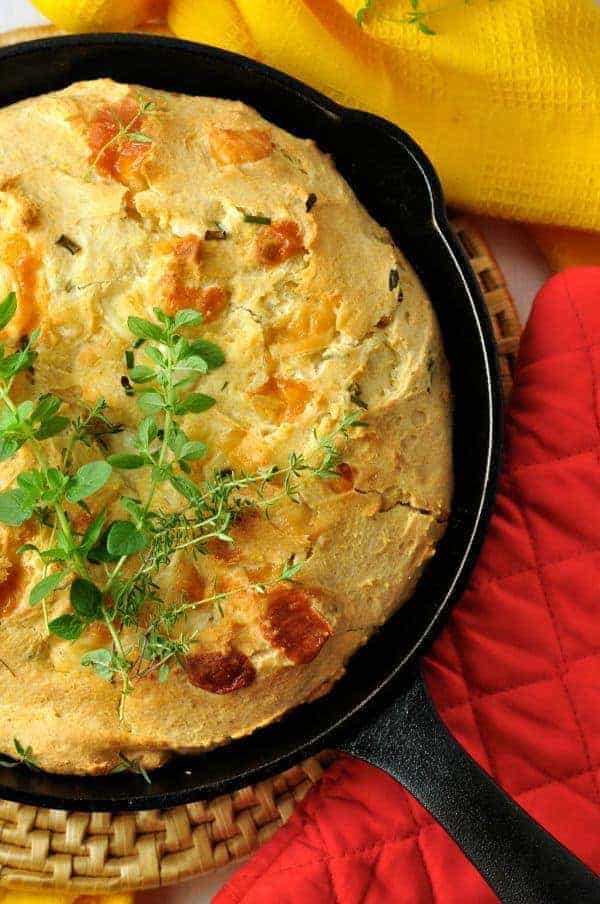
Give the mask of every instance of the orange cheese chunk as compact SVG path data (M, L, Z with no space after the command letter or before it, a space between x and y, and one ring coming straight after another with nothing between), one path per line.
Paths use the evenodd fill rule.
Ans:
M143 129L145 117L137 116L138 105L134 98L127 96L117 105L107 105L99 110L90 125L88 140L90 151L90 161L99 170L125 185L129 185L152 148L151 142L143 142L127 136L118 137L121 123L131 127L132 131L140 133Z
M188 309L193 309L201 313L205 323L210 322L216 318L226 306L230 296L230 292L222 286L216 285L200 288L186 285L182 279L176 275L168 278L167 282L168 288L165 304L165 311L173 317L179 310Z
M223 128L212 128L209 134L208 140L211 157L220 166L231 164L238 164L257 161L265 158L271 154L272 144L269 133L265 130L255 129L240 130Z
M296 307L291 317L273 326L269 334L270 350L275 357L284 358L315 353L327 347L335 337L337 309L341 300L338 294L330 294L318 301L308 301Z
M190 234L175 241L173 250L176 257L182 259L192 262L199 262L201 255L201 239L196 235Z
M275 588L269 595L267 612L262 624L263 634L273 646L281 648L289 659L296 664L306 664L314 659L331 634L331 628L327 621L313 608L314 596L303 588L279 586Z
M303 412L312 395L310 387L306 383L287 378L271 376L261 388L253 393L253 405L266 416L279 423L285 420L291 420Z
M355 478L353 468L348 464L342 461L336 468L336 469L340 476L327 481L329 486L335 493L340 494L351 491L354 487Z
M224 653L216 652L199 652L186 657L185 665L188 678L191 684L209 692L217 694L226 694L247 687L256 680L256 671L249 658L240 651L232 647Z
M11 233L0 236L0 261L8 265L13 271L17 289L18 306L14 317L0 334L2 338L16 341L31 332L39 323L39 312L37 304L38 272L40 262L33 252L27 239L18 233Z
M22 598L28 578L28 569L22 565L20 561L11 561L5 556L0 556L0 573L4 574L0 584L0 618L7 616L14 610Z
M262 229L257 237L255 244L256 259L260 265L271 267L280 264L288 259L303 253L305 250L301 233L297 224L290 220L276 221Z

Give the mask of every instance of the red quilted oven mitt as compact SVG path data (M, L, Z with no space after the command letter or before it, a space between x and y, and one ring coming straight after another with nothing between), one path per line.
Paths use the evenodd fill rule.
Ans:
M600 868L600 268L570 269L552 278L538 295L522 341L515 387L506 426L506 456L494 518L479 562L469 586L426 661L426 680L439 711L456 738L519 803L593 869ZM442 902L446 904L486 904L497 899L454 843L410 795L387 774L345 756L334 764L286 825L234 877L216 897L216 904L373 904Z

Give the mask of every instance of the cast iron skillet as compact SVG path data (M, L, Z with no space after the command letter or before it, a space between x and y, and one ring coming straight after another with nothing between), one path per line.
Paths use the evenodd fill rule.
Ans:
M212 48L164 38L129 35L87 35L30 42L0 51L0 105L66 86L73 81L105 76L173 91L241 99L290 132L315 139L321 148L332 154L339 169L377 221L387 226L423 281L439 317L451 370L455 406L454 449L456 491L447 532L410 602L353 659L346 675L325 698L297 709L280 722L206 755L177 759L153 775L151 787L132 775L83 779L0 769L0 796L38 806L82 810L165 808L229 791L272 774L324 747L337 745L384 768L401 781L449 831L504 902L597 901L600 891L591 873L512 803L451 738L435 713L420 676L417 657L433 637L464 586L482 542L495 492L501 442L501 393L494 341L477 282L448 224L439 182L426 156L404 132L377 117L341 107L297 81L253 61Z

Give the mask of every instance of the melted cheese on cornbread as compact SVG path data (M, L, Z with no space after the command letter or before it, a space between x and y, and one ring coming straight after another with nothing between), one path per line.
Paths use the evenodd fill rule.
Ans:
M243 588L226 602L222 620L190 615L189 626L205 628L186 667L174 667L166 685L148 677L127 699L124 723L117 716L119 689L80 666L81 654L110 642L101 624L73 644L45 635L41 612L28 606L29 590L42 576L35 556L15 554L22 542L48 542L39 525L0 529L0 750L10 754L14 736L33 749L43 768L63 772L105 772L115 766L119 750L153 768L172 752L204 750L248 733L325 690L343 671L347 660L411 593L444 528L452 493L451 414L447 368L435 315L420 283L387 232L369 217L331 162L311 141L300 140L270 124L241 102L177 95L100 80L16 104L0 111L0 297L16 290L19 310L0 338L14 346L37 325L42 330L35 369L15 381L14 401L54 391L77 412L78 399L90 404L104 396L112 419L133 429L140 413L121 385L130 314L148 318L157 304L171 313L191 306L204 314L202 335L223 347L227 363L201 379L201 389L218 400L209 414L188 414L182 425L191 438L206 442L209 456L192 467L199 480L217 468L253 469L286 461L291 450L308 454L314 445L313 430L329 433L352 408L357 390L367 406L365 422L346 445L340 479L303 483L300 505L285 501L273 508L270 521L251 515L234 524L235 547L214 543L202 559L177 554L159 577L166 600L200 599L207 588ZM111 517L122 517L121 495L144 496L148 469L116 473L91 502L95 512L105 505ZM306 562L295 587L278 586L264 596L242 589L251 582L271 580L291 554ZM121 139L102 151L116 132L116 115L128 123L137 111L139 91L158 111L135 122L152 142ZM31 457L25 448L13 460L0 464L0 489L9 488ZM70 610L67 592L58 592L50 603L51 618ZM108 439L112 452L129 451L131 436L127 430ZM70 513L77 530L84 531L89 517L75 506ZM167 488L158 502L165 507L177 505L177 493ZM47 443L52 462L60 463L60 437ZM99 457L96 450L80 448L76 464ZM65 235L81 249L75 255L56 240ZM248 222L246 216L269 218L270 223Z

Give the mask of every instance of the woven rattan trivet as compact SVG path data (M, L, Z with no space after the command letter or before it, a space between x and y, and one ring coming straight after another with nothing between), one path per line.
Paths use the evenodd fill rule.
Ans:
M321 776L335 755L326 751L271 779L227 795L162 812L150 811L112 815L104 813L90 814L41 809L0 800L0 888L21 886L86 893L148 888L170 884L215 870L258 849L292 813L296 805ZM457 216L452 222L480 282L497 338L505 393L510 391L521 326L503 276L479 232L467 218ZM53 29L23 29L9 36L0 35L0 45L55 33Z

